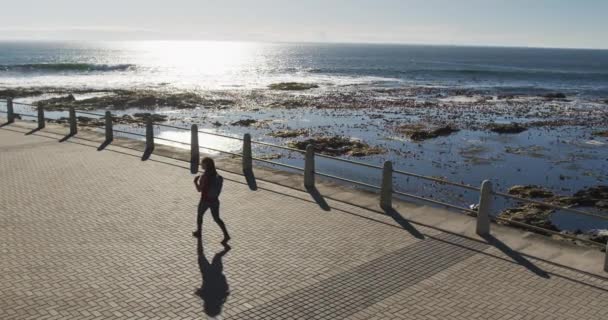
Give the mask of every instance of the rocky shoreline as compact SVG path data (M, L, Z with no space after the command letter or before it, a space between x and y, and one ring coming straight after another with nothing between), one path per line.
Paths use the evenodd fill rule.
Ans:
M599 211L608 209L608 186L601 185L584 189L577 192L570 196L562 196L556 195L552 192L536 185L528 185L526 186L518 185L510 188L508 193L514 195L524 198L531 199L569 208L577 208L582 207L582 210ZM579 230L571 231L561 229L551 221L551 217L557 210L551 207L533 203L519 203L518 206L506 209L501 212L498 217L506 220L499 223L508 224L517 228L527 229L517 224L512 224L507 221L512 221L526 224L548 230L577 236L583 239L605 244L608 242L608 232L602 232L599 230L592 230L586 233ZM540 232L537 230L529 229L534 232Z
M263 135L272 138L274 142L302 150L309 144L313 144L317 152L334 156L362 157L383 156L388 153L405 158L426 158L424 149L410 150L389 149L382 141L370 138L350 139L347 127L368 131L381 131L384 137L403 140L412 145L432 145L435 140L442 141L469 132L481 135L493 135L508 142L513 137L527 136L529 140L535 138L530 135L540 129L550 132L570 127L579 127L586 132L585 139L598 145L606 145L608 136L608 102L601 99L578 99L559 93L532 95L498 95L476 90L417 87L366 89L355 87L318 90L320 86L309 84L283 83L263 90L173 91L139 90L97 90L54 88L20 88L0 89L0 97L11 97L27 101L51 111L66 111L70 106L81 110L113 111L117 114L112 118L116 124L142 127L145 120L150 117L156 122L180 122L187 125L188 121L207 121L215 128L228 125L230 131L249 130L262 130ZM517 204L501 211L500 217L563 233L568 232L593 241L605 241L605 233L561 229L551 221L556 211L543 205ZM599 210L606 210L606 193L594 197L578 192L570 196L562 196L538 186L526 185L510 188L513 194L564 206L589 207ZM499 160L491 156L479 156L488 150L484 144L464 146L457 152L467 164L474 166L490 164ZM302 126L293 127L281 118L289 110L308 112L322 118L335 119L334 125L316 125L314 121ZM548 158L546 145L505 145L500 151L504 154L535 158ZM95 127L104 126L104 119L79 117L79 124ZM350 113L360 115L356 122L346 125L340 120ZM207 118L206 114L228 112L232 116L223 118ZM278 159L287 157L280 154L261 154L263 158ZM434 159L426 160L438 167L447 167ZM461 163L452 163L452 171L460 170ZM589 189L593 192L605 187L600 184ZM276 118L255 115L276 113ZM58 118L56 122L67 122L66 118ZM175 112L156 112L161 109ZM460 147L450 140L449 144Z

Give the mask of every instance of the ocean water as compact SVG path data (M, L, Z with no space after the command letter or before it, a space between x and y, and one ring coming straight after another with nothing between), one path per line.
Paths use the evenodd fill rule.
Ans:
M548 49L389 45L241 43L233 42L170 42L98 42L92 43L0 42L0 89L20 87L53 87L87 89L146 89L166 91L193 91L235 100L235 104L225 108L203 105L190 109L158 108L152 112L168 116L167 124L188 128L195 123L203 131L239 137L248 132L256 140L283 145L294 139L275 138L268 134L278 130L293 129L309 130L313 134L348 136L385 149L387 153L354 159L379 166L389 159L396 169L474 185L491 178L497 190L504 191L514 185L540 185L558 195L570 195L581 189L608 183L608 139L594 136L595 131L608 129L608 82L608 51ZM396 175L394 185L397 190L466 207L478 201L478 193ZM394 130L400 124L429 123L437 120L452 122L463 130L446 137L440 137L422 142L412 141ZM376 185L380 184L380 171L319 158L317 171ZM483 129L488 122L566 121L581 118L587 125L537 126L517 135L500 135ZM575 230L608 229L608 221L558 212L551 219L560 229ZM272 156L277 162L303 167L301 155L255 145L255 156ZM242 146L237 142L200 133L201 144L210 148L238 152ZM281 82L317 83L320 88L299 92L272 91L267 86ZM158 138L190 142L190 131L159 127L155 133ZM29 103L62 94L45 94L41 96L18 98L17 102ZM494 213L518 204L496 199ZM141 126L117 125L118 130L143 134ZM538 96L557 92L565 93L569 99L553 100ZM36 115L34 108L16 103L17 113ZM241 119L256 119L259 125L244 127L232 124ZM76 100L110 93L75 93ZM57 118L68 116L65 111L46 112L46 117ZM150 111L135 109L111 111L118 115ZM502 94L524 95L515 99L498 98ZM301 102L297 108L284 107L292 100ZM421 105L398 104L413 99ZM427 101L434 103L434 107L419 107ZM106 109L94 110L102 114Z
M203 90L232 89L253 89L264 88L273 83L290 81L319 83L322 89L357 84L377 87L426 86L484 89L512 93L540 93L550 91L561 91L573 95L608 97L608 50L455 47L447 46L265 43L231 42L198 42L152 41L148 42L0 42L0 87L20 87L47 86L104 89L133 88Z

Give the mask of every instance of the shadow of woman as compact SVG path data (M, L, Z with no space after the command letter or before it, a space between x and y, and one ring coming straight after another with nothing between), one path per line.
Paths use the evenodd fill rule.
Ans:
M202 286L194 293L203 300L203 308L205 313L210 317L216 317L221 314L222 308L229 294L229 288L226 277L223 273L223 265L222 260L223 256L229 252L231 248L229 245L224 245L224 249L214 255L211 264L204 255L204 250L201 238L199 236L197 246L198 262L202 278Z

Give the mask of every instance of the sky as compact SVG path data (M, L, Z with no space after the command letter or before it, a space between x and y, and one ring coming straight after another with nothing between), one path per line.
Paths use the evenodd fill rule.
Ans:
M608 48L608 0L298 0L66 0L0 0L3 15L0 20L0 40L197 40L319 42L393 43L464 45L587 48Z

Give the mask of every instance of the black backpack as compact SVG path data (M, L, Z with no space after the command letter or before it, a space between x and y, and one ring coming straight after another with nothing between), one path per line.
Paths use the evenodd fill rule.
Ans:
M209 183L209 187L207 193L207 197L212 198L218 198L222 190L223 184L223 177L218 174L208 182Z

